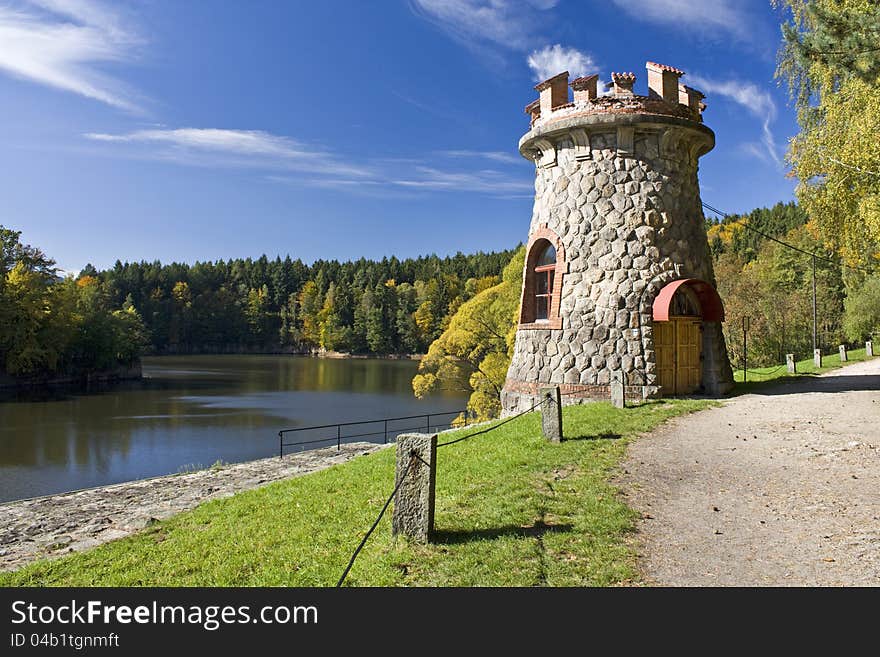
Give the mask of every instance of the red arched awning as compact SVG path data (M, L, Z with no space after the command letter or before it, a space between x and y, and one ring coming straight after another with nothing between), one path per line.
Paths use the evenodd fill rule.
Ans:
M706 321L719 322L724 320L724 310L722 302L717 292L712 285L699 279L682 279L671 282L662 288L655 299L653 305L653 321L668 321L672 302L674 295L679 288L684 285L690 288L696 295L700 303L702 320Z

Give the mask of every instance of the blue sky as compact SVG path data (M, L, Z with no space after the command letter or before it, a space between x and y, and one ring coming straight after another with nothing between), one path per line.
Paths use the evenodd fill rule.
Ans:
M0 224L22 231L24 240L40 247L72 272L89 262L107 268L117 259L179 261L288 254L306 261L503 249L525 240L531 214L534 168L516 153L517 140L529 127L522 108L537 96L533 84L568 67L573 75L596 72L606 81L613 70L637 73L636 91L644 93L646 59L685 69L684 82L707 93L705 123L716 131L717 147L700 162L703 200L733 213L792 199L794 182L786 177L785 148L797 127L786 89L773 80L780 17L767 0L363 0L200 2L193 0L0 0Z

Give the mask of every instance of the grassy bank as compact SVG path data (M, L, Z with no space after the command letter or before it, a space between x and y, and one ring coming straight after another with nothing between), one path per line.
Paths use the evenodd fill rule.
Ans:
M823 356L823 367L817 368L814 363L812 357L803 360L797 361L796 366L797 374L789 374L785 364L763 368L748 368L745 385L743 381L743 372L741 368L734 370L734 376L737 392L744 392L764 383L776 381L782 382L786 379L790 379L801 376L809 376L821 374L855 362L867 360L865 348L848 351L848 362L841 363L839 352Z
M623 456L627 440L673 416L705 408L713 403L699 399L651 402L636 408L618 410L605 403L565 408L565 442L555 446L541 438L539 414L531 413L488 433L439 450L435 543L424 547L390 539L390 513L382 521L353 568L347 583L360 586L615 585L635 577L635 557L623 539L633 528L634 512L621 502L608 479ZM393 484L394 450L385 450L327 470L211 502L157 524L142 533L86 552L35 564L15 572L0 574L0 585L203 586L326 586L335 584L355 546L376 517ZM450 437L464 436L476 429L465 429Z

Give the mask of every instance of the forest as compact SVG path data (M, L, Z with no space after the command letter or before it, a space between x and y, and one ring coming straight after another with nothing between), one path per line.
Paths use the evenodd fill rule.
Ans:
M351 262L320 260L308 265L298 259L265 257L189 264L152 262L116 263L114 267L100 272L88 265L79 275L98 279L114 307L133 306L139 310L149 335L149 353L235 353L239 352L292 353L338 352L379 355L423 353L447 326L449 318L463 302L499 281L498 274L511 256L512 251L443 257L434 255L402 260L392 257L376 261L362 259Z
M21 243L20 232L0 226L0 383L5 376L36 380L63 377L78 377L132 365L137 362L146 343L146 329L139 314L130 303L114 304L106 287L97 277L85 275L61 278L53 260L37 248Z
M321 353L331 351L371 355L422 354L442 332L460 305L500 280L498 275L514 251L399 260L395 257L347 262L319 260L309 265L289 257L246 259L189 264L152 262L118 263L103 272L88 264L75 276L60 277L54 261L35 247L21 243L20 232L1 227L2 255L0 262L0 373L20 377L74 376L134 363L142 353Z

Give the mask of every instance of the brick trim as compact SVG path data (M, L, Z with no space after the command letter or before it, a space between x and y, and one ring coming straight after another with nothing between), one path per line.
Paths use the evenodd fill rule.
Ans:
M568 268L565 256L565 249L560 237L545 224L541 224L530 236L527 247L520 307L520 319L518 328L524 330L558 330L562 328L562 319L560 313L561 297L563 280ZM552 301L547 320L535 320L535 263L541 251L539 242L548 241L556 249L556 265L554 273L554 282L552 294Z
M512 379L506 379L503 391L539 397L541 389L558 385L562 395L581 399L604 400L610 399L610 385L606 384L585 385L577 384L560 384L533 382L528 382ZM630 398L641 398L643 386L626 385L625 390L626 396Z

